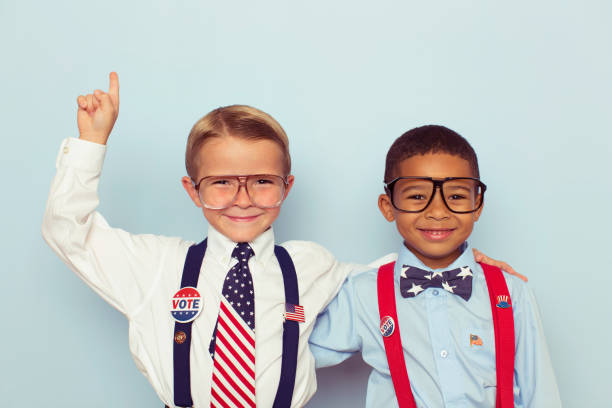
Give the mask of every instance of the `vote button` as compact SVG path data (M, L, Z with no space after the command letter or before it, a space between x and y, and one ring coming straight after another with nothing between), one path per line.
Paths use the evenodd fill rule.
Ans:
M196 288L192 287L185 287L176 292L171 301L171 314L175 321L182 323L187 323L192 321L197 318L202 309L202 300L200 295Z

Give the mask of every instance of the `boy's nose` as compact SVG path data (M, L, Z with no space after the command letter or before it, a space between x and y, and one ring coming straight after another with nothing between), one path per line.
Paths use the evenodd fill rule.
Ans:
M432 218L437 220L444 219L449 217L449 211L443 200L442 196L442 192L436 188L434 192L433 200L432 201L425 211L425 217Z
M245 185L240 185L235 199L234 205L236 205L241 208L247 208L253 205L249 196L247 192L246 187Z

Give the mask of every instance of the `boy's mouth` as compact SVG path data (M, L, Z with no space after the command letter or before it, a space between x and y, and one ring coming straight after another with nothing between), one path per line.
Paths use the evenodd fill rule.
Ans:
M426 239L434 241L443 240L447 238L451 235L454 230L455 229L422 229L420 228L418 229L421 233Z
M255 214L257 215L247 216L236 216L224 215L232 221L235 222L249 222L254 220L259 217L260 214Z

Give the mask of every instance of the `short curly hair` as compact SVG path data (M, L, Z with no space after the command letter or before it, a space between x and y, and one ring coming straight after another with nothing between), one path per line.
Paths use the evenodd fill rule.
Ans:
M456 132L446 127L438 125L425 125L407 131L394 141L387 154L384 179L385 183L390 183L396 176L396 170L399 164L404 160L417 155L423 155L431 153L445 153L465 159L469 164L473 173L473 177L480 178L477 156L474 150L467 140Z

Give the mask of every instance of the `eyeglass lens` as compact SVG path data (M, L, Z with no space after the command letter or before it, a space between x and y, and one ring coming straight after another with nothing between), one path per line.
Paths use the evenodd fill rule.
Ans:
M282 177L273 175L251 175L246 177L246 181L242 182L239 179L244 177L238 176L218 176L206 177L200 182L199 189L200 198L207 208L216 209L222 209L231 206L235 200L241 184L245 185L246 191L253 205L262 208L271 208L279 206L282 201L285 189L285 184Z
M431 202L435 193L435 184L433 180L413 179L399 179L395 184L393 188L393 203L395 207L403 211L418 212L423 211ZM447 207L454 212L472 212L478 209L481 205L482 195L481 189L479 184L476 180L468 179L454 179L441 182L440 192Z

